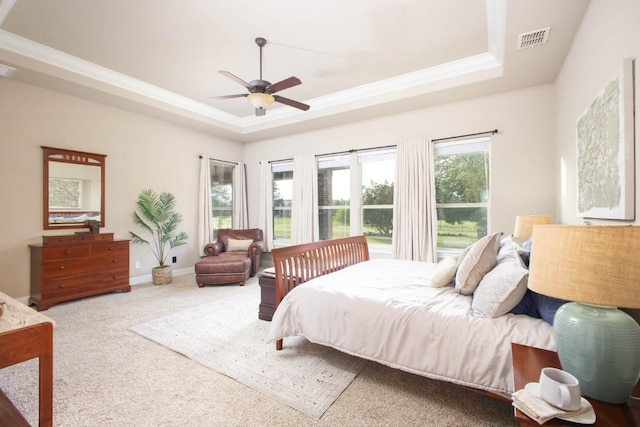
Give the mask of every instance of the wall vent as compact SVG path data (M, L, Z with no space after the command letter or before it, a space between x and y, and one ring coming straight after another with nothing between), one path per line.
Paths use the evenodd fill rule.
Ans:
M518 37L518 49L523 49L538 46L546 43L549 35L550 27L545 28L520 34Z

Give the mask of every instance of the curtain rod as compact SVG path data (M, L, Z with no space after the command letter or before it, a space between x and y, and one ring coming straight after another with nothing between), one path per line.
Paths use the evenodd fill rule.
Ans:
M214 158L208 157L209 160L219 161L218 162L231 164L238 165L238 162L234 162L230 161L222 160ZM199 155L199 158L201 159L205 156Z
M446 137L432 140L433 143L445 142L447 141L464 138L486 135L493 135L499 132L498 129L491 130L482 132ZM321 154L316 155L316 157L350 153L359 151L376 150L380 149L393 148L397 147L397 144L393 145L390 145L357 149L351 149L344 151ZM286 159L274 160L268 161L268 163L280 162L293 160L291 157Z
M492 130L481 132L461 135L442 138L437 139L433 139L432 142L436 143L439 142L443 142L455 139L465 138L470 137L486 135L493 135L499 133L498 129L493 129L495 130Z
M497 129L493 130L468 134L435 139L432 140L432 143L436 143L475 136L488 135L488 134L492 135L498 133ZM397 144L393 145L390 145L374 147L358 149L351 149L347 151L337 152L330 153L317 155L318 156L325 156L341 154L350 153L360 151L374 150L390 148L396 148Z

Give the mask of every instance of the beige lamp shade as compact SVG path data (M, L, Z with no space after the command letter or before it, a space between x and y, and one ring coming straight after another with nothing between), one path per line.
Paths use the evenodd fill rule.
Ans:
M533 227L532 247L530 261L528 286L532 291L549 296L571 301L615 307L640 308L640 226L588 226L546 225Z
M527 239L532 236L533 226L538 224L542 225L551 223L551 219L550 216L544 215L529 215L525 216L517 216L516 219L514 232L513 237Z

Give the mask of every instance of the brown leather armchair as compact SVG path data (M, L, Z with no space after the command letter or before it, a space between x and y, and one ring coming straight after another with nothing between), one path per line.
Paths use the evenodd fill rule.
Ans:
M250 277L254 276L260 268L261 258L263 250L263 231L257 228L255 229L234 230L232 229L220 229L217 233L217 241L206 245L204 249L206 256L234 257L245 256L251 260ZM239 240L252 240L251 244L247 245L242 244L238 244ZM238 245L229 245L229 238L233 243ZM244 250L245 245L246 247L246 253Z

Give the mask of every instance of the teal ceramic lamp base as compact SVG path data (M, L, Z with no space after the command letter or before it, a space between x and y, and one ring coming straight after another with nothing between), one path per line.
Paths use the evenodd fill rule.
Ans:
M627 401L640 376L640 327L633 318L616 308L576 303L567 303L557 311L554 321L554 331L558 354L562 368L579 379L582 394L609 403L619 404Z

